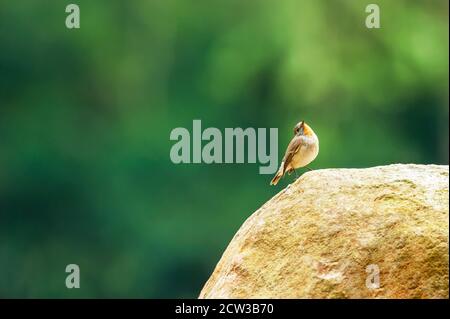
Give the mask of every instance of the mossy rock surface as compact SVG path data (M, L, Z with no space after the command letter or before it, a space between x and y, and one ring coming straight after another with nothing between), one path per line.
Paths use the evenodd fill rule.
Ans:
M448 252L449 220L449 166L397 164L363 169L327 169L308 172L275 196L249 217L236 234L200 294L200 298L449 298L448 287L449 256ZM379 285L370 285L374 279L371 266L379 270Z

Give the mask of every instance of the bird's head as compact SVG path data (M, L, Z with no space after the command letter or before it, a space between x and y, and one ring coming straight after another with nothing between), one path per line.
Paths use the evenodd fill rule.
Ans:
M304 134L304 125L305 125L304 121L303 121L299 122L299 123L295 125L294 130L294 135L298 135L299 136Z
M306 121L300 121L294 128L294 135L300 136L304 135L305 136L309 136L313 134L314 134L312 130L305 122Z

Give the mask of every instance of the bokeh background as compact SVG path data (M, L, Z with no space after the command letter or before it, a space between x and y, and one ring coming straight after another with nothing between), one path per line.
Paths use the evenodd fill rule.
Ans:
M146 298L197 297L231 238L248 216L291 181L292 177L286 178L276 187L269 187L271 176L258 174L258 164L173 165L170 160L170 131L176 127L192 128L192 119L201 119L204 127L279 127L279 157L291 138L293 125L303 118L314 128L321 140L321 153L311 168L364 167L394 163L421 163L448 164L448 0L377 1L381 9L381 29L367 29L365 8L370 2L361 0L321 1L304 0L262 1L222 0L108 1L75 0L81 10L81 30L70 30L65 27L65 7L70 1L0 1L0 297L139 297ZM81 267L81 289L68 290L65 286L65 266L72 262Z

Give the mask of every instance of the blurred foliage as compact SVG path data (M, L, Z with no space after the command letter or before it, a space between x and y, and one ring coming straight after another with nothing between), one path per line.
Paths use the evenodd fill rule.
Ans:
M81 7L81 30L68 30L65 26L65 1L1 1L0 9L0 297L196 297L233 235L248 216L282 188L269 186L271 176L258 174L258 164L174 165L169 161L170 131L179 126L191 128L193 119L201 119L204 127L278 127L280 158L291 137L293 125L303 118L314 128L321 140L321 153L311 168L348 167L367 167L399 162L448 164L448 2L444 0L423 1L377 1L381 9L381 29L366 29L365 24L367 0L324 1L300 0L266 1L169 0L165 1L73 1ZM65 289L65 265L75 263L81 267L81 290ZM281 181L283 187L293 179L289 177Z

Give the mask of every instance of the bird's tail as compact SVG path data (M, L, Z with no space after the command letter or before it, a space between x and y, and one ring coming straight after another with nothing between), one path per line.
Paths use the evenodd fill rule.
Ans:
M284 171L283 173L283 164L282 164L276 174L273 178L270 183L270 185L277 185L278 181L280 180L283 175Z

